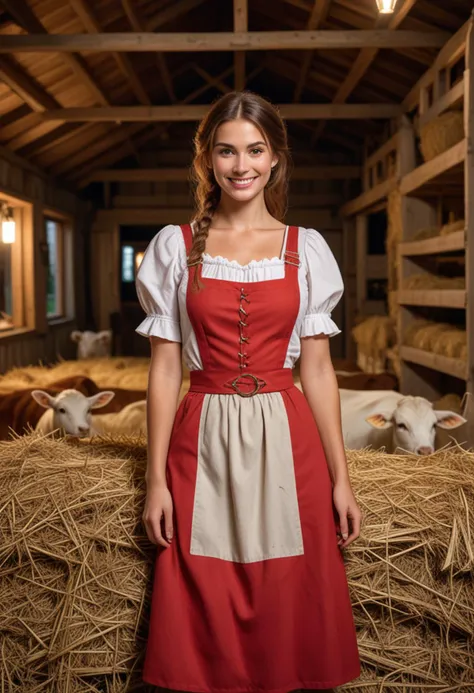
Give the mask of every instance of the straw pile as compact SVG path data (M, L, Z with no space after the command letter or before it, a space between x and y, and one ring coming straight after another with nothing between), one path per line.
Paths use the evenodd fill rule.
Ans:
M448 323L440 323L427 320L417 319L410 324L405 331L404 338L404 344L410 346L448 357L454 358L467 359L467 334L465 330Z
M358 354L357 361L358 365L364 372L371 373L380 373L385 371L387 355L387 349L395 342L395 330L393 320L388 316L375 315L365 319L352 328L352 334L358 348Z
M0 444L0 517L1 545L2 690L12 693L64 693L101 692L120 693L139 689L140 673L147 630L154 548L148 541L140 520L144 504L145 441L141 439L105 440L92 444L88 441L56 441L33 434ZM425 458L361 451L347 451L350 477L364 519L360 538L344 552L363 669L360 679L339 690L366 692L408 690L412 693L470 690L474 683L474 592L471 587L474 561L474 454L458 448Z
M72 375L82 375L92 378L100 388L114 387L137 390L146 390L150 359L135 357L109 357L79 360L64 360L50 366L41 365L16 368L11 369L0 377L0 392L7 392L28 387L45 387L49 384Z
M448 149L464 138L463 111L446 111L432 120L424 124L420 129L420 148L425 161L429 161Z
M465 276L453 277L446 277L429 273L420 274L413 274L405 278L403 284L403 288L409 290L465 290Z
M448 223L442 226L439 233L441 236L448 235L457 231L464 230L465 228L465 222L464 218L459 220L455 220Z
M425 227L417 230L413 235L412 240L418 241L423 240L434 237L439 235L439 227Z

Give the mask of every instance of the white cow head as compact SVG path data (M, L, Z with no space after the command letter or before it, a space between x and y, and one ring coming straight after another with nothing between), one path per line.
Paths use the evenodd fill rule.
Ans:
M109 403L115 394L113 391L103 391L89 397L74 389L66 389L61 392L55 397L42 390L34 390L31 394L34 399L42 406L53 410L53 430L60 429L62 433L80 437L86 437L90 435L91 423L91 410L102 407Z
M81 332L76 330L71 333L70 337L72 341L78 343L77 358L82 359L101 357L110 357L111 351L112 330L109 329L98 332L88 331Z
M393 406L387 410L377 412L366 418L367 422L374 427L380 429L393 428L393 435L392 442L394 451L398 450L423 455L434 453L435 445L436 426L448 430L455 429L467 421L464 417L452 411L446 410L434 410L432 404L427 399L417 396L405 396Z

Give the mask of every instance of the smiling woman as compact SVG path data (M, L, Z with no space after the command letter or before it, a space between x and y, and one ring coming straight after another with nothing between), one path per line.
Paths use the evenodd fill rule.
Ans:
M143 679L160 687L201 692L278 693L304 688L327 690L359 676L360 668L352 610L341 550L358 537L361 516L350 485L343 447L337 382L329 354L328 338L340 332L330 316L343 291L341 273L325 239L316 230L285 224L289 160L285 128L274 106L248 91L227 94L212 107L196 133L194 166L197 208L192 224L166 226L156 235L145 252L137 277L137 293L148 316L137 330L153 340L148 393L148 444L147 495L144 520L150 540L163 547L156 560L151 617ZM181 356L189 369L190 387L181 402L169 437L162 422L169 420L180 387ZM300 355L303 393L294 385L292 370ZM171 344L182 343L183 353Z

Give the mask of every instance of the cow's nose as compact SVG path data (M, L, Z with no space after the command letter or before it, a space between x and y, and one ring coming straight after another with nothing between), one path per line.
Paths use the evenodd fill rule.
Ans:
M88 432L89 431L89 427L87 426L78 426L78 429L79 433L83 434Z
M416 451L418 455L429 455L433 453L434 451L434 449L432 447L428 446L420 446Z

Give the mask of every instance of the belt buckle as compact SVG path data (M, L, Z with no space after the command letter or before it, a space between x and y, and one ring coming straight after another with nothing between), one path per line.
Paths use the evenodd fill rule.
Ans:
M266 383L264 380L260 379L254 375L249 373L243 373L238 376L233 380L231 384L234 389L240 396L245 397L250 397L255 395ZM254 383L254 390L247 392L243 392L239 389L238 384L238 380L241 378L250 378Z

